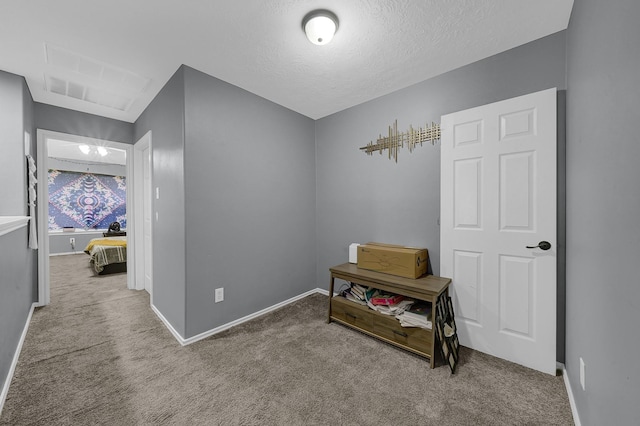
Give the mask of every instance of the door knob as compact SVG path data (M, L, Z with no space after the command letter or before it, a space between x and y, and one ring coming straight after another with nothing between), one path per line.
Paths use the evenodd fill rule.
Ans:
M539 248L542 250L548 250L551 248L551 244L547 241L542 241L536 246L526 246L526 248L530 249Z

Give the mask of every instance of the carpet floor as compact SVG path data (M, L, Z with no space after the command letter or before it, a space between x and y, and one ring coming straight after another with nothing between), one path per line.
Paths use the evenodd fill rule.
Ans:
M84 256L74 255L51 257L51 305L35 310L0 419L0 425L378 425L573 425L571 410L562 377L552 377L463 347L455 376L440 362L433 371L423 359L334 323L326 325L327 297L318 293L224 332L182 348L150 308L147 292L126 290L126 274L94 277Z

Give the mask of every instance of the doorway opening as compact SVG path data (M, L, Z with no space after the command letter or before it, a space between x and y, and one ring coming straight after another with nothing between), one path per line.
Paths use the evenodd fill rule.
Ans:
M135 237L133 190L131 183L133 175L132 145L38 129L38 238L39 242L38 265L38 306L44 306L50 303L50 281L49 256L58 253L82 253L88 241L94 237L102 237L113 222L122 223L120 234L126 233L126 242L127 288L135 289ZM54 189L51 195L49 190L51 184Z

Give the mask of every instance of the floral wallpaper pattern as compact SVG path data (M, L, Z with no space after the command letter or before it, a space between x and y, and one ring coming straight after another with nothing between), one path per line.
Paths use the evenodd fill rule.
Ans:
M122 176L115 176L55 170L49 170L48 178L49 198L49 230L59 230L65 227L71 227L85 229L107 229L110 223L117 221L121 224L121 228L126 228L126 178Z

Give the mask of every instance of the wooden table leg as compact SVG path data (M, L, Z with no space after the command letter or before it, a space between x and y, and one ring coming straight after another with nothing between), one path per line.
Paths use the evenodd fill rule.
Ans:
M333 274L331 274L329 290L328 307L328 312L327 323L331 323L331 300L333 296L334 282L335 278L334 278Z
M437 296L434 296L431 301L432 309L431 314L432 312L432 337L431 348L430 367L431 369L435 368L436 345L437 335L436 327L437 321L437 310L436 308Z

